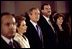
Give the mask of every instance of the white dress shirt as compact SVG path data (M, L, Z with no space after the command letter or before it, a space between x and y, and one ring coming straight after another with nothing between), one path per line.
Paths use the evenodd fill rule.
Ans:
M5 36L1 35L2 39L9 45L11 41L13 43L13 39L12 38L10 39L6 38ZM15 48L14 45L13 46L13 48Z
M13 39L9 39L2 35L1 36L2 38L8 45L10 41L13 42Z
M36 30L36 27L37 23L36 23L31 20L30 21L33 25L35 28Z

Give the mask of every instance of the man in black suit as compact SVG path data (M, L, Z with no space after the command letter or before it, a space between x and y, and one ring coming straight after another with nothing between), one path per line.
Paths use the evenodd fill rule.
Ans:
M1 42L0 47L3 48L20 48L19 42L18 44L17 42L13 40L13 38L16 32L16 25L15 18L9 13L2 13L1 18Z
M55 33L55 32L52 24L50 20L51 10L51 6L48 4L43 4L41 8L41 15L39 20L38 23L42 30L44 37L44 44L45 48L54 48L56 43L55 44L56 41L55 36L56 38Z
M26 36L28 37L31 49L32 48L43 48L43 38L41 30L37 23L37 21L38 21L40 16L40 12L38 8L32 8L29 10L29 14L30 20L31 21L27 22L27 27L28 25Z

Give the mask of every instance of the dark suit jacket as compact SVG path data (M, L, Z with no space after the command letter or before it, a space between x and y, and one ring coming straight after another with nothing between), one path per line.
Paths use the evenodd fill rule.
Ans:
M42 42L41 41L35 28L31 22L28 22L27 25L28 26L27 30L26 35L29 41L31 49L32 48L42 48Z
M3 48L13 48L10 46L1 38L1 42L0 47ZM12 41L15 43L13 43L15 47L16 48L20 48L19 42L18 44L15 40Z
M42 30L44 37L44 44L46 48L51 48L55 47L56 39L55 38L56 36L53 31L51 27L43 16L40 16L40 18L38 22L38 23Z

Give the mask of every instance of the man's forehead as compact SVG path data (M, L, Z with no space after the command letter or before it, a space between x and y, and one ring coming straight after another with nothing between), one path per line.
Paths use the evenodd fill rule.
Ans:
M43 7L47 8L51 8L51 6L50 5L46 5Z
M15 23L15 18L12 16L10 15L6 15L2 17L2 21L6 22L10 22L14 21Z
M32 11L34 12L36 12L40 13L39 9L35 9L35 10Z
M11 15L4 15L2 18L4 19L5 18L6 19L14 17Z

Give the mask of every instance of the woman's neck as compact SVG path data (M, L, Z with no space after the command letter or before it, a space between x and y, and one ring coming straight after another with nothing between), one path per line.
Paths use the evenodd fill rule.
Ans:
M57 24L60 30L63 31L62 25L61 24Z
M19 30L18 33L18 34L23 35Z
M58 26L61 31L63 31L63 29L61 25Z

